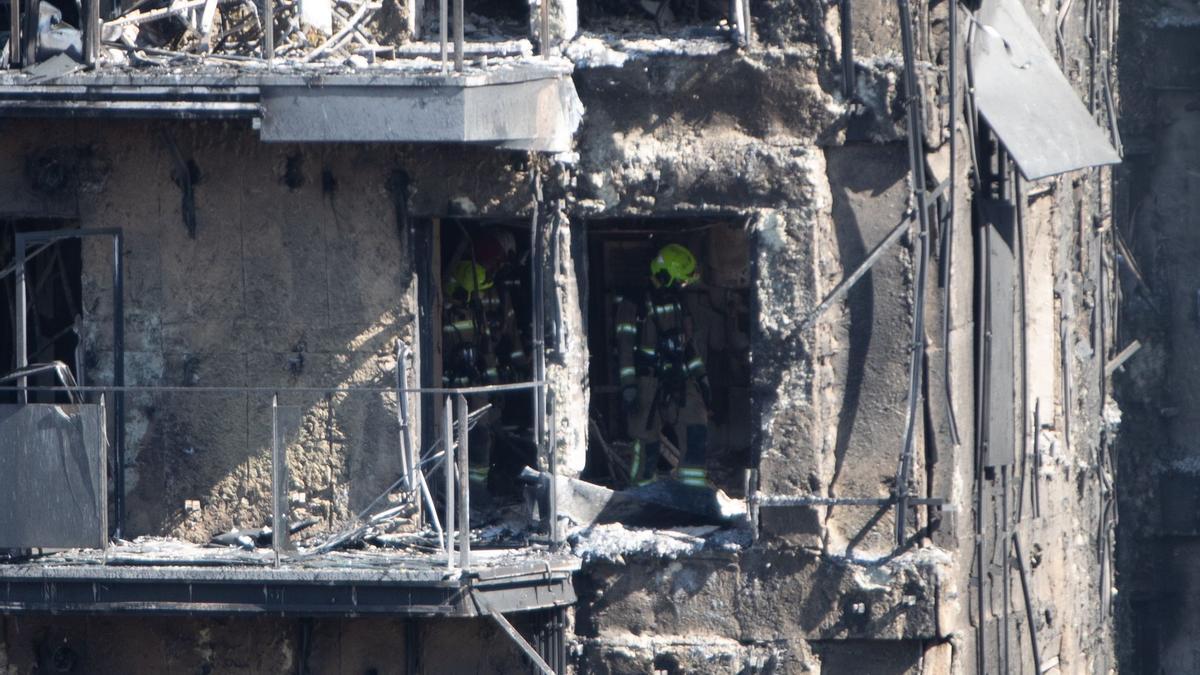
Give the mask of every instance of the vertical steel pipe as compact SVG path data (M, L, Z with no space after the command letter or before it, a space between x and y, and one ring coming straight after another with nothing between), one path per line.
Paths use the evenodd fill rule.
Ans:
M101 38L100 31L100 18L99 5L102 0L85 0L86 18L85 27L83 32L85 65L92 69L96 66Z
M549 58L552 41L550 35L550 17L549 6L550 0L539 0L540 21L539 26L540 33L539 46L542 58Z
M274 0L264 0L263 31L264 58L268 61L268 66L272 65L275 57L274 34Z
M28 364L27 323L28 319L26 277L26 252L27 244L24 235L19 232L15 236L15 251L16 261L15 280L16 322L14 341L16 356L16 366L18 370L25 368ZM17 379L16 384L21 389L18 399L20 403L28 403L27 378L22 377Z
M543 300L539 286L541 258L540 213L541 192L540 181L535 167L533 182L534 199L532 204L530 249L532 253L530 268L531 308L532 324L531 328L532 342L532 363L533 379L541 383L538 354L541 341L539 330L540 324L538 310ZM543 471L541 451L542 417L541 413L544 390L542 384L534 388L532 418L533 438L537 451L535 459L537 463L536 470Z
M440 56L442 72L447 72L448 56L448 23L449 19L448 12L448 0L439 0L439 28Z
M543 195L540 175L534 174L534 199L531 231L533 256L531 261L533 316L533 363L534 381L541 383L534 390L534 438L537 449L537 469L544 472L549 466L545 436L547 424L547 392L545 382L545 311L544 270L546 254L546 244L543 231L542 204ZM551 514L541 514L544 523ZM545 523L547 527L546 532L551 533L550 523Z
M123 233L118 230L113 236L113 293L114 321L113 331L114 369L113 382L117 388L114 394L114 415L116 420L115 441L114 500L115 504L116 533L118 537L122 536L125 516L125 471L124 461L126 437L125 378L125 353L123 287Z
M272 440L271 478L272 500L272 544L275 567L280 566L282 552L286 544L285 539L289 530L284 518L283 494L284 490L284 481L283 476L286 469L286 461L283 455L282 446L280 439L278 405L278 393L272 395L271 410Z
M455 71L461 73L464 68L464 46L465 42L464 35L465 14L464 5L464 0L454 0L454 29L455 51Z
M455 484L454 475L456 466L454 459L454 414L451 397L446 396L444 400L442 437L443 441L443 464L445 476L445 499L446 563L447 570L452 570L454 566L455 500Z
M25 8L22 48L23 49L22 66L29 67L36 63L37 38L39 26L39 0L27 0Z
M100 506L101 531L102 548L104 552L103 564L107 564L108 558L107 552L109 543L108 530L108 510L107 489L99 490ZM98 447L103 451L107 445L107 416L106 395L101 393L98 401L100 409L98 435ZM107 486L107 461L101 460L98 465L97 485Z
M18 68L21 64L21 54L20 45L22 33L20 26L20 0L10 0L10 45L9 56L10 68Z
M842 73L843 79L843 94L846 101L852 101L856 99L856 79L853 44L852 0L840 0L839 14L840 18L841 46Z
M548 463L550 476L549 495L550 525L549 533L551 541L556 544L561 543L558 520L557 477L556 425L554 421L554 405L553 392L550 392L547 417L548 435Z
M416 486L413 474L413 469L416 465L411 434L410 414L408 404L408 395L406 391L409 379L408 374L408 359L411 353L409 347L401 340L397 340L397 416L399 429L400 455L404 489L411 491L415 490ZM420 507L420 499L414 502Z
M909 156L912 188L915 198L919 227L914 243L917 268L915 275L913 321L906 417L906 428L896 481L897 506L895 517L895 536L898 547L905 544L908 491L917 421L917 408L921 390L925 345L924 306L929 256L928 236L929 231L923 134L922 95L916 71L916 54L909 0L898 0L899 15L904 56L904 77Z
M461 394L457 394L457 416L459 421L457 461L459 481L458 507L460 542L459 550L460 558L459 567L464 570L469 569L470 544L469 489L469 436L468 421L469 415L466 397Z
M952 381L952 361L951 334L953 322L953 309L952 294L954 234L956 216L957 158L958 70L958 0L950 0L948 7L950 51L949 58L949 143L950 169L948 177L948 195L949 207L943 230L946 244L942 255L944 292L943 313L943 386L947 404L947 417L952 442L956 447L961 441L957 421Z

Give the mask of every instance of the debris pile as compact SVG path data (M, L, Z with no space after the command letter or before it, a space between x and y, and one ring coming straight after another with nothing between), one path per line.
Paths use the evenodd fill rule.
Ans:
M162 7L150 1L136 4L120 16L102 23L101 30L106 57L110 63L165 64L178 59L202 59L246 65L264 61L269 46L265 44L264 17L254 0L181 0ZM318 60L367 64L377 54L389 51L376 38L383 3L367 0L280 0L272 7L274 59L287 63L302 64Z
M630 527L617 523L593 525L575 530L567 536L573 553L587 563L604 561L623 564L626 557L640 557L673 559L695 555L703 551L738 551L750 545L752 537L749 527L725 528L711 525L705 526L679 527L661 530Z
M227 546L241 548L245 550L254 550L255 548L271 546L273 539L273 530L271 524L259 528L247 530L235 529L213 536L209 544L213 546ZM290 524L288 529L289 535L297 533L315 525L319 522L316 518L308 518L299 522Z
M254 0L141 0L99 25L100 44L95 62L98 67L209 65L256 69L277 68L294 69L340 67L429 68L441 66L441 50L437 12L428 12L421 22L411 20L409 4L392 0L275 0L266 3ZM466 14L464 24L466 60L486 67L488 59L521 58L533 56L532 42L521 37L528 31L523 21ZM43 0L39 9L36 62L60 61L59 72L85 60L86 42L83 30L63 21L63 11ZM269 19L273 29L269 40L264 26ZM453 41L447 47L452 60Z

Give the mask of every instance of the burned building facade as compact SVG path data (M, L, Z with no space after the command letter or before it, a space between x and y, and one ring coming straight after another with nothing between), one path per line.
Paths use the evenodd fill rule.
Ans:
M27 489L11 500L0 603L5 612L1 664L11 672L508 672L513 671L794 673L1105 672L1114 667L1114 440L1119 418L1108 381L1126 353L1118 326L1113 174L1120 155L1115 67L1116 3L810 1L449 3L266 2L9 5L9 69L0 74L0 210L9 308L0 336L10 357L0 437ZM622 375L620 300L651 290L651 262L671 243L695 257L695 278L677 296L706 379L702 490L679 490L693 433L661 423L658 456L638 455ZM513 326L489 370L462 377L453 297L478 306L484 290L504 286ZM485 493L467 490L478 448L485 428L491 453ZM507 277L484 263L483 240L503 251Z

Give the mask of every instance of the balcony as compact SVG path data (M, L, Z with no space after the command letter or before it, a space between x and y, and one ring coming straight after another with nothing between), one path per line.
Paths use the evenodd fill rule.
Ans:
M530 26L527 7L488 6L491 17L465 13L462 0L454 1L451 32L449 0L390 4L336 0L251 3L226 0L139 3L121 9L93 0L60 9L48 0L33 0L37 13L17 1L1 8L15 30L4 51L6 70L0 70L0 113L7 116L82 117L244 118L252 121L264 141L298 142L320 141L470 143L500 148L552 152L565 151L582 114L570 77L572 65L547 43L534 54L538 34L549 34L550 7L543 2L539 26Z

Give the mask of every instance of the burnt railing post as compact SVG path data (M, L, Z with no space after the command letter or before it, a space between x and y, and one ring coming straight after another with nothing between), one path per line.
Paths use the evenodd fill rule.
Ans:
M278 393L272 395L272 462L271 466L272 488L272 544L275 567L280 566L281 556L287 545L289 526L286 521L285 510L287 465L285 444L280 439Z
M459 421L458 434L457 462L458 476L458 507L460 543L459 549L460 559L459 566L464 571L469 569L470 542L469 491L469 437L468 421L469 417L468 406L466 397L460 393L456 396L457 410L457 416Z
M465 45L464 30L465 17L464 0L454 0L454 14L455 68L456 72L463 73L464 65L464 49Z
M454 566L455 505L454 414L451 396L445 396L443 407L443 424L442 435L445 481L444 485L446 547L446 570L453 570Z

